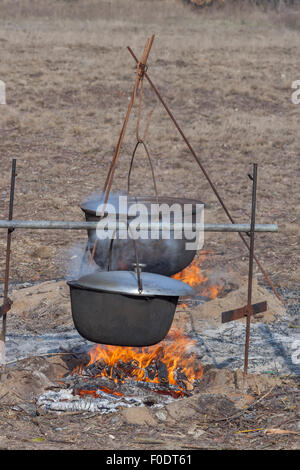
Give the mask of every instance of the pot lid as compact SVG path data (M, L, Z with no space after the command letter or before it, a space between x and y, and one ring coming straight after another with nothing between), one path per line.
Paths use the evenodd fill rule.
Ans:
M136 272L130 271L99 271L83 276L77 280L69 281L68 285L79 288L118 293L141 296L189 296L194 294L194 289L187 284L181 281L165 276L153 273L141 272L140 275L142 286L142 291L139 293L138 282L138 278Z
M151 196L136 196L119 193L110 193L108 198L107 205L110 205L114 207L114 213L122 215L128 215L128 206L141 203L150 208L150 204L169 204L167 205L179 204L182 208L188 204L192 205L192 212L195 212L197 204L203 204L201 201L193 199L162 196L157 197ZM101 193L93 196L85 200L80 204L80 208L85 212L96 214L97 210L100 211L105 199L105 194ZM125 201L121 202L119 196L127 197L127 204ZM189 208L185 207L186 212L190 212ZM106 215L109 211L105 210Z

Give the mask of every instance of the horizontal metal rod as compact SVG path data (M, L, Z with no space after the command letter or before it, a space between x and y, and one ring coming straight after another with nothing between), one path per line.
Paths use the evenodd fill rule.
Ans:
M97 229L99 222L71 221L59 221L37 220L0 220L0 229L53 229L78 230ZM200 224L182 223L163 223L151 222L149 223L140 223L138 228L141 230L182 230L191 231L202 230L208 232L250 232L250 224L218 224L208 223L203 226ZM278 224L255 224L255 232L278 232ZM127 223L120 221L115 222L110 221L105 224L105 228L109 230L113 230L117 228L119 230L127 230Z

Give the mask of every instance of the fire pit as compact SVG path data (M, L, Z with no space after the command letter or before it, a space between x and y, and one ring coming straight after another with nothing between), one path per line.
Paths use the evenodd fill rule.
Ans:
M80 364L74 368L72 374L61 379L67 388L48 392L39 399L39 404L50 410L57 411L76 410L97 411L108 413L116 411L120 408L145 405L150 406L159 406L175 399L190 396L202 377L203 369L198 360L194 351L195 341L177 330L172 330L164 341L156 346L138 348L97 345L79 360Z

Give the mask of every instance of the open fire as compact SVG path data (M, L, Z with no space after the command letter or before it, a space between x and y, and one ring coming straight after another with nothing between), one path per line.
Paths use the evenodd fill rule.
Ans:
M90 378L105 377L110 379L115 383L125 383L126 379L131 379L141 382L145 382L162 385L160 387L156 387L152 390L162 394L168 394L176 398L184 395L193 389L193 382L202 377L203 369L196 359L196 355L193 351L195 342L190 338L177 330L172 330L163 342L153 346L138 348L101 345L97 345L89 351L90 360L88 364L84 366L80 366L74 369L73 374L83 375ZM92 394L91 390L81 390L77 391L81 396L85 394ZM115 393L111 389L107 393Z
M112 387L102 387L99 391L122 396L122 387L114 388L113 384L123 384L128 380L146 384L157 384L150 390L162 394L169 395L175 398L184 396L194 388L194 382L202 377L203 368L197 361L196 355L193 351L196 342L178 330L172 329L165 339L156 345L148 347L123 347L98 344L89 351L89 360L88 364L77 366L72 373L88 379L105 378L110 379ZM199 265L207 257L207 252L202 251L199 257L192 262L188 267L173 277L189 284L194 287L204 283L205 287L201 291L201 296L214 299L218 294L222 286L211 284L208 277L203 274ZM97 397L97 389L77 389L77 394L81 396L88 395L92 397Z
M203 369L198 360L195 350L195 341L177 330L171 330L165 339L155 346L137 348L102 345L96 345L88 353L89 361L85 361L73 370L72 374L60 378L60 382L64 388L58 390L50 390L39 398L39 405L51 411L83 411L109 413L125 408L135 406L149 406L160 407L172 400L191 395L193 390L197 388L197 383L203 374Z

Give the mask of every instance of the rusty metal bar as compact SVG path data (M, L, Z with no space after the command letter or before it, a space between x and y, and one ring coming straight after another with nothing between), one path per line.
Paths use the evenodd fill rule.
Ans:
M2 366L4 369L5 363L5 350L6 328L6 319L7 313L11 306L11 302L8 297L9 279L10 262L11 246L11 238L14 228L8 228L7 235L6 260L5 268L4 285L3 301L2 314L2 330L0 335L1 349L1 354ZM15 188L16 166L16 159L12 160L11 178L10 191L9 214L9 220L11 221L13 217L14 194Z
M152 35L151 40L148 39L145 46L141 61L138 61L138 67L136 79L134 87L128 107L126 115L116 148L107 177L106 178L104 186L105 196L104 206L106 205L112 184L115 171L118 159L125 134L130 115L135 102L137 92L141 82L143 79L148 57L155 37L155 35Z
M253 165L253 176L249 175L251 180L253 181L252 196L251 221L250 238L249 265L248 282L248 297L247 310L246 333L245 346L244 369L244 384L246 383L246 379L248 370L248 360L249 350L250 336L251 314L252 290L253 273L254 253L254 245L255 231L254 233L256 210L256 201L257 179L257 165L255 162Z
M239 308L223 312L222 313L222 323L226 323L232 321L233 321L244 318L247 314L250 309L251 309L251 315L253 315L264 312L267 310L267 304L266 300L255 304L252 304L250 307L246 306Z
M216 187L210 178L199 158L196 154L194 150L180 127L177 122L174 116L163 99L161 95L150 78L146 71L144 75L152 88L165 109L169 115L175 126L185 142L203 173L209 183L226 214L232 223L234 223L234 220L231 215L222 199L217 190ZM254 258L261 271L277 298L281 301L280 295L266 272L258 258L254 254ZM250 250L250 247L244 236L240 232L239 235L246 247ZM129 52L138 64L138 60L134 53L130 47L128 47Z

